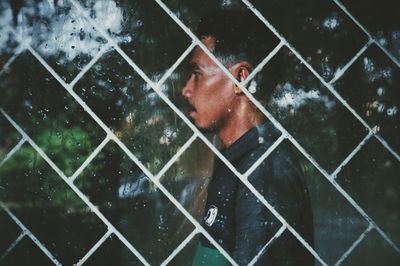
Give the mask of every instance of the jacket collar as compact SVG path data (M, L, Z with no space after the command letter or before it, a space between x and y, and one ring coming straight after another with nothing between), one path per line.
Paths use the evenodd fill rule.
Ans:
M272 145L273 143L281 134L279 130L277 130L271 122L266 122L250 129L231 145L230 147L221 149L221 152L225 157L228 161L233 162L247 153L257 148L258 146L263 145L268 147Z

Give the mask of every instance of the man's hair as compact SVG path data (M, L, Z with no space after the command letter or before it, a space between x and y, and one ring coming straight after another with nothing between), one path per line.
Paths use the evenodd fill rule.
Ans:
M261 21L250 11L230 10L221 10L212 13L201 19L197 29L197 36L209 36L215 38L215 48L213 52L215 56L221 59L224 64L229 65L242 61L247 61L254 67L265 58L277 43L277 39Z
M242 61L246 61L254 68L267 56L278 43L278 40L272 33L251 11L231 10L221 10L209 14L200 20L197 30L197 36L214 38L215 44L213 54L227 67ZM257 75L256 81L259 87L263 88L263 97L262 101L266 103L273 88L264 88L265 77L261 77L261 75Z

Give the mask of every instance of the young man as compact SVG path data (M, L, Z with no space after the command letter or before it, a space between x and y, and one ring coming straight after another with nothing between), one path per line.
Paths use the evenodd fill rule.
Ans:
M274 142L281 133L269 122L265 122L264 117L246 96L213 61L200 47L196 47L190 60L191 74L182 92L191 108L189 114L198 128L215 131L225 146L220 152L242 173L246 172L253 164ZM276 218L220 160L216 159L213 174L208 187L208 195L203 225L210 234L240 265L249 263L261 250L282 225ZM268 30L259 23L253 14L239 11L221 11L204 18L199 25L198 33L203 43L228 69L240 82L245 81L257 63L269 53L264 49L269 40ZM312 247L313 243L313 230L312 215L308 193L304 180L296 161L287 149L280 145L249 177L249 181L265 198L301 235ZM257 261L257 265L313 265L313 257L289 232L285 232L282 236L273 242ZM206 238L202 235L192 265L231 265ZM259 89L268 90L259 84ZM264 92L265 96L271 92Z

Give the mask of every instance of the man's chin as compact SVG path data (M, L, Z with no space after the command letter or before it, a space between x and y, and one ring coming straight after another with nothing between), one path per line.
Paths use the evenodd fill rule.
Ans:
M205 134L209 133L216 134L217 132L217 130L213 127L201 127L197 126L197 127L201 133Z
M216 134L217 132L215 125L205 125L198 121L192 118L192 122L194 123L201 133L209 133Z

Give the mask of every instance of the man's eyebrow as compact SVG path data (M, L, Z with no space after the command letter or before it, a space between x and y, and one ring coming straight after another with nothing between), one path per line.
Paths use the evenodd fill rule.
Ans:
M189 71L196 70L200 68L197 63L193 62L190 62L187 64L187 68Z

